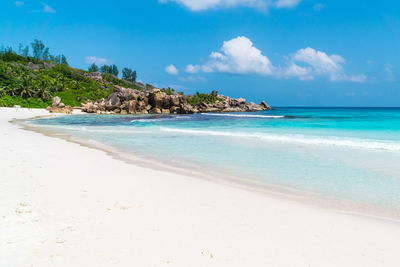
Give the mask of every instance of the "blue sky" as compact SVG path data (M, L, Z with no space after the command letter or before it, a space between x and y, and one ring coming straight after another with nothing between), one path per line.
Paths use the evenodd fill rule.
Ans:
M256 103L264 99L273 106L400 106L399 60L400 56L400 5L397 1L291 0L149 0L143 1L123 0L105 1L49 0L41 1L31 0L11 1L5 0L1 2L0 17L0 44L17 48L19 43L28 44L35 38L42 40L53 54L64 53L72 66L86 69L90 62L117 64L118 68L129 67L137 70L139 80L161 87L171 86L188 93L215 90L234 97L242 96Z

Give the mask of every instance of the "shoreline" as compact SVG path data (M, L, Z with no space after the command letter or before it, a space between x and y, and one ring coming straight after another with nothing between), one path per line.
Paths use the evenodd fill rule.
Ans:
M0 178L1 192L0 198L5 200L0 209L0 244L1 248L0 266L132 266L336 266L398 266L398 239L400 228L398 224L359 216L349 215L263 194L259 194L248 190L186 175L145 168L116 159L103 151L87 147L58 138L51 138L42 134L22 129L17 125L8 122L13 119L25 119L46 114L44 110L6 109L0 108L0 147L4 152L0 159L2 174Z
M400 213L394 213L392 209L380 207L369 207L364 203L360 203L351 200L332 197L324 197L316 193L306 191L299 189L281 186L250 178L245 178L215 171L204 171L199 167L195 169L184 166L180 166L168 164L157 159L139 155L135 152L125 152L111 146L90 139L80 138L63 132L55 127L50 126L33 125L26 122L31 120L53 116L51 115L11 121L20 126L25 130L32 131L51 137L59 138L68 142L76 143L81 146L99 150L105 152L111 157L129 164L146 168L157 171L165 171L173 174L177 174L202 179L223 185L233 187L268 196L291 201L308 205L318 208L327 209L333 212L354 216L368 218L375 220L380 220L400 225ZM83 115L91 115L89 114L83 113ZM58 116L63 114L53 115Z

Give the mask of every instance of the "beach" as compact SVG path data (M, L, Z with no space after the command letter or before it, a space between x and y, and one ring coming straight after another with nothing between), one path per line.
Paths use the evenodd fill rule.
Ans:
M0 201L0 266L336 266L399 266L400 223L396 221L348 214L330 209L324 209L271 195L259 193L236 186L176 173L146 168L119 160L103 151L24 129L10 120L50 115L47 111L40 109L22 109L0 108Z

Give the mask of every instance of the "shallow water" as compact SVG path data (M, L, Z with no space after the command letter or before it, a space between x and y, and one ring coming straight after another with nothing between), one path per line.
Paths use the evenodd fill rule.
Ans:
M191 169L199 169L205 172L210 171L227 174L272 185L299 190L322 198L349 201L363 207L383 208L399 215L400 207L400 109L367 108L279 108L275 110L253 113L216 114L124 116L112 115L88 115L66 116L34 120L29 123L53 128L81 138L90 139L113 147L122 152L132 153L159 160L171 165Z

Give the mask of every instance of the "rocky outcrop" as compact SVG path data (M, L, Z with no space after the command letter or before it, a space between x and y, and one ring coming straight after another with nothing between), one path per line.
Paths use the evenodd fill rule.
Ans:
M236 99L221 95L218 95L218 100L214 103L201 103L197 105L192 105L188 103L188 97L183 95L177 94L169 95L159 89L155 88L150 91L142 91L126 88L119 86L114 86L114 92L105 99L101 99L95 102L89 102L81 105L83 112L105 114L111 113L132 114L189 114L201 112L249 112L267 110L271 109L264 101L259 105L252 102L247 103L245 98L241 98Z
M261 105L264 109L268 110L271 110L271 107L264 101L263 100L260 104L260 107Z
M40 68L41 67L37 64L35 64L31 62L28 63L28 68L32 70L39 70Z
M89 78L102 83L104 82L102 76L100 72L92 72L88 73L83 74L87 77L89 77Z
M49 69L54 67L55 65L55 64L51 62L52 63L43 62L43 66L45 69Z
M70 106L65 106L65 104L61 102L61 98L57 96L55 97L53 97L52 106L53 107L47 107L47 110L51 113L59 113L72 114L73 108Z

